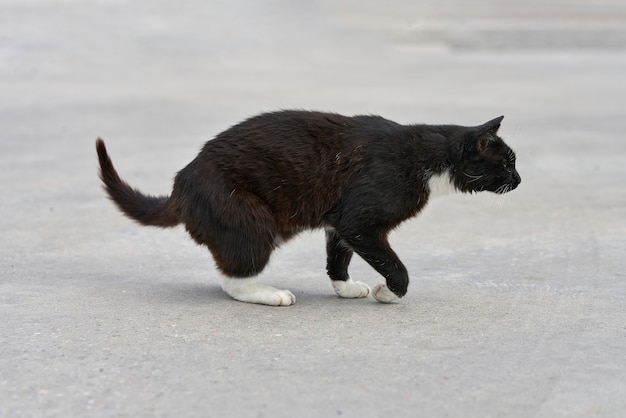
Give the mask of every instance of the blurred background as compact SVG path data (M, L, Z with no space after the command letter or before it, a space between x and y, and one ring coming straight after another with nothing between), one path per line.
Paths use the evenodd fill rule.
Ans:
M426 416L618 416L624 409L624 253L626 249L626 140L626 3L622 0L290 0L181 0L0 0L0 317L0 416L84 416L85 412L134 416L146 414L206 416L206 404L234 416L330 416L345 412L364 417L373 411L391 417L423 410ZM277 252L263 279L295 291L299 301L290 311L270 311L229 301L218 288L218 274L205 250L194 245L181 228L165 231L139 227L122 217L104 197L98 180L94 141L102 136L122 177L146 193L168 194L174 174L189 162L205 141L248 116L282 108L314 109L348 114L378 114L401 123L452 123L473 126L505 114L500 134L516 152L522 186L499 201L490 196L456 196L432 202L423 214L392 234L392 242L414 278L408 297L393 307L337 301L325 278L323 233L305 234ZM355 259L350 274L373 285L380 280L361 260Z
M203 140L242 118L264 110L293 107L353 113L380 113L400 121L477 123L503 113L509 125L521 126L550 119L545 110L557 111L568 103L571 122L611 110L610 99L625 92L620 73L610 71L622 64L622 53L626 45L626 5L619 0L585 1L488 1L366 1L184 1L175 3L160 1L2 0L1 6L1 41L2 125L5 138L27 139L37 125L50 136L91 138L148 135L156 141L177 136ZM22 119L26 112L36 126ZM82 109L78 119L71 106Z

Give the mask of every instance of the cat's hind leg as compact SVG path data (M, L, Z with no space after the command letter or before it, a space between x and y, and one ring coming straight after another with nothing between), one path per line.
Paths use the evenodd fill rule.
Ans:
M243 228L229 228L220 235L219 243L212 244L212 251L218 267L227 277L223 277L222 289L235 300L252 303L275 306L286 306L294 304L296 300L295 296L289 290L281 290L270 286L257 283L256 275L264 269L276 244L276 232L270 227L263 229L266 224L259 223Z
M209 248L219 269L225 276L222 283L222 289L233 299L244 302L276 306L287 306L295 303L296 298L290 291L277 289L273 287L257 283L256 277L266 266L274 249L280 240L280 235L276 230L274 220L268 207L254 195L243 190L232 189L227 192L215 185L205 200L211 203L193 206L189 211L187 228L195 239Z
M249 278L234 278L224 277L222 284L222 289L231 297L236 300L244 302L275 306L288 306L295 303L296 299L292 292L288 290L282 290L269 286L257 283L255 277Z
M338 296L345 298L360 298L367 297L370 293L370 289L367 284L353 281L349 276L347 271L351 258L353 254L353 250L345 243L333 229L329 228L326 231L327 267L327 271L332 283L333 288Z

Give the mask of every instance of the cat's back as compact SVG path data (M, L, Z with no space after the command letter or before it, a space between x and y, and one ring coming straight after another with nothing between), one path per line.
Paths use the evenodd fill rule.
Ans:
M349 117L333 113L293 110L280 111L260 114L247 119L229 128L206 143L201 153L216 161L231 162L247 160L254 158L258 163L273 163L288 162L297 166L309 162L318 164L328 156L339 154L359 159L355 152L358 148L359 135L353 134L362 121L355 117Z
M328 140L335 137L354 124L354 118L332 113L297 110L285 110L273 112L263 113L249 118L235 125L217 136L214 141L221 142L254 142L264 141L273 146L277 146L284 142L291 143L295 141Z
M362 167L364 153L359 134L354 134L356 127L364 122L357 118L331 113L295 110L285 110L253 116L233 126L206 143L201 152L185 171L203 176L218 172L241 183L256 184L263 188L267 187L286 189L286 182L302 190L302 193L323 189L325 182L328 187L343 185L349 178Z
M401 139L403 126L377 115L366 115L346 116L334 113L299 110L284 110L256 115L233 126L206 143L199 157L200 161L213 163L231 171L244 171L252 176L251 168L265 167L276 169L303 170L310 169L311 171L350 166L360 166L370 153L389 152Z

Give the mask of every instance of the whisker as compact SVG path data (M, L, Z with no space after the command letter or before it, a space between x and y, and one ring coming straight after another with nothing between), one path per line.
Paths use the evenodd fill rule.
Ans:
M509 206L510 199L510 195L506 191L511 187L508 185L503 185L503 193L498 193L494 195L489 205L490 208L493 214L497 214L497 213L501 212Z
M463 172L462 173L462 174L471 179L466 183L471 183L481 179L484 177L484 173L483 175L471 175L467 173Z
M472 175L465 172L462 172L464 175L470 178L481 178L485 175Z

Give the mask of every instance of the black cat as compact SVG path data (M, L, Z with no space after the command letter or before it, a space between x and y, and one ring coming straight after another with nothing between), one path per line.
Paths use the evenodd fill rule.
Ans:
M156 197L144 195L121 180L113 166L101 138L96 142L101 178L110 197L124 214L144 225L171 227L182 223L196 242L207 246L225 277L222 287L233 298L241 301L271 305L292 305L296 299L291 292L256 283L254 276L262 271L275 248L302 230L314 228L326 228L327 270L335 291L341 297L356 298L368 296L371 290L366 284L350 280L347 269L354 251L385 278L386 284L378 284L373 291L373 297L380 302L390 302L406 294L409 281L407 271L388 243L387 234L401 222L417 214L434 193L457 191L467 193L486 191L505 193L517 188L521 180L515 168L515 154L497 134L503 116L476 127L416 125L401 125L377 116L360 116L348 117L336 114L304 111L281 111L258 115L230 128L206 143L197 157L177 174L171 196Z

